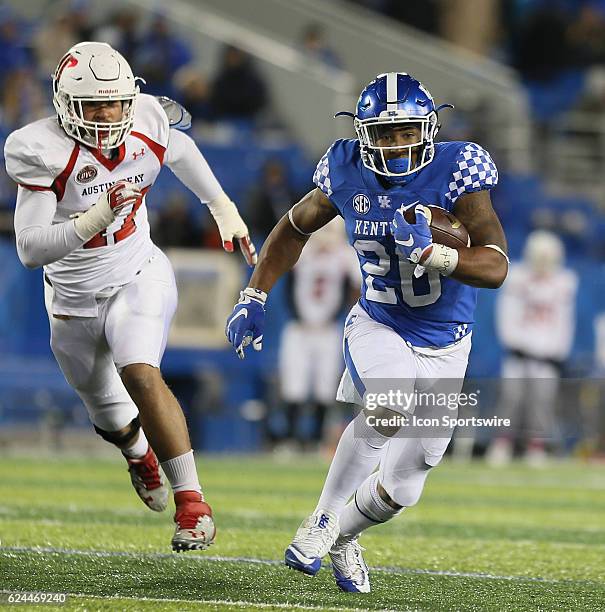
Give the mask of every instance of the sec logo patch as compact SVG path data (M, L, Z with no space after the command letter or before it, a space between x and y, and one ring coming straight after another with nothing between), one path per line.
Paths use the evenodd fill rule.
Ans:
M86 165L76 174L75 181L80 184L85 184L92 181L97 177L98 171L96 167L92 165Z
M356 212L363 215L367 214L369 212L371 205L369 198L364 194L356 194L353 199L353 207Z

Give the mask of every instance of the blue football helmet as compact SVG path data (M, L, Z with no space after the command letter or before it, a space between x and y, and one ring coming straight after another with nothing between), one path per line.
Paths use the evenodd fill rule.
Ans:
M406 73L392 72L379 75L364 88L357 102L355 115L345 112L336 114L354 117L354 125L360 144L362 162L366 167L393 183L402 184L409 182L417 172L428 165L434 158L434 140L440 127L438 120L438 110L447 107L454 108L449 104L443 104L437 108L429 91L417 80ZM380 146L376 144L386 131L394 126L404 126L411 124L420 129L420 139L413 144L390 146ZM401 155L393 159L386 159L385 152L394 149L400 151Z

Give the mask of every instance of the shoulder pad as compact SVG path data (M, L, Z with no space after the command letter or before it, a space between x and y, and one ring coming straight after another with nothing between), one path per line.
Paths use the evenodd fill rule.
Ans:
M191 128L192 120L191 114L179 103L165 96L157 96L156 98L162 107L168 118L170 128L182 130L187 130Z
M169 134L170 127L168 117L166 113L156 97L146 94L139 94L136 108L133 128L133 132L139 132L150 138L155 142L166 148L168 144Z
M50 189L56 177L60 175L68 163L76 143L67 136L57 122L56 117L50 117L29 124L9 135L5 143L4 151L6 170L11 179L22 186L36 188Z
M498 172L496 166L488 152L478 144L470 142L446 143L450 145L443 152L452 156L452 175L445 197L454 203L463 194L493 188L498 182Z

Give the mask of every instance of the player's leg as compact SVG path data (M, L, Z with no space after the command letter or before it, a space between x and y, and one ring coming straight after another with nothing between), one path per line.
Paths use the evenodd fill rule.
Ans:
M502 419L507 419L512 423L510 427L497 433L490 443L486 452L486 461L491 465L497 467L508 464L512 460L515 440L522 435L523 409L526 405L526 400L524 396L527 390L528 376L528 363L526 359L514 356L509 356L503 361L500 399L497 412L497 416Z
M552 441L556 433L556 422L555 411L559 382L559 373L555 365L546 362L534 361L528 364L527 377L527 386L528 396L527 400L526 431L527 442L524 457L525 461L533 467L542 467L548 460L546 445L548 441Z
M338 518L349 498L361 484L374 470L379 462L389 438L396 430L376 429L369 424L366 413L362 410L348 425L340 439L315 511L301 525L286 552L286 565L314 576L321 567L321 559L330 549L339 534ZM339 389L339 400L360 403L360 398L365 392L364 379L395 380L413 386L415 362L411 351L393 330L370 319L360 307L354 307L345 325L345 359L347 370L345 374L354 386L349 389Z
M340 324L334 323L318 329L313 334L313 362L314 368L312 379L314 403L313 410L313 426L311 438L318 446L323 439L325 419L331 406L333 406L340 376L342 372L342 360L341 356L342 336Z
M153 257L132 282L112 297L108 305L105 326L105 334L116 365L128 392L139 411L142 426L160 460L163 469L173 489L176 507L175 521L178 525L171 544L175 550L204 549L212 543L215 533L211 510L204 500L199 482L184 415L176 399L163 380L159 367L166 344L169 326L175 311L177 298L174 276L169 260L157 249Z
M285 438L290 442L297 441L302 443L302 436L299 430L299 420L303 405L307 401L309 394L309 379L312 359L311 348L307 332L302 324L292 320L285 326L281 337L278 362L281 396L284 405L286 420L286 433Z
M142 501L154 511L163 511L167 505L168 494L156 457L140 427L137 409L127 392L117 372L103 333L103 312L96 318L58 318L49 313L51 333L51 348L67 381L79 395L86 407L96 432L106 441L118 447L128 462L132 484ZM49 311L52 298L52 288L45 286L46 300Z
M352 500L345 508L340 518L340 535L330 553L338 586L343 590L351 592L370 592L369 575L357 540L360 534L369 527L389 521L400 513L403 508L415 505L420 498L429 471L440 462L451 439L453 428L443 428L424 431L413 428L402 428L398 435L392 437L389 441L378 472L369 476L357 490ZM461 390L470 350L470 337L445 354L434 356L415 354L417 378L416 387L418 392L440 394L449 398L455 397ZM417 404L414 415L420 417L439 416L434 407ZM455 417L456 410L447 409L449 416Z

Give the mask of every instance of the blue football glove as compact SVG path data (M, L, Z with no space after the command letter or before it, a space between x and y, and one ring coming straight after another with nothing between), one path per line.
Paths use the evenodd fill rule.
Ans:
M424 207L420 205L415 207L416 221L414 224L408 223L404 217L404 211L403 207L397 210L391 223L391 231L394 237L397 249L403 256L411 262L418 264L426 255L430 253L433 242L432 236L428 220L428 214Z
M249 287L240 292L240 298L227 322L225 332L229 341L234 347L240 359L245 357L244 350L251 343L254 350L258 351L262 350L263 331L265 319L265 303L268 295L262 291Z

